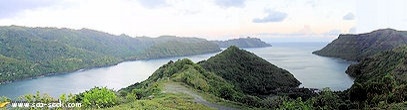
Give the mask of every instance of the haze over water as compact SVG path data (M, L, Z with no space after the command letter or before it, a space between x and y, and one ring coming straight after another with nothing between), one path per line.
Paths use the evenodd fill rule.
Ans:
M182 58L189 58L195 62L203 60L215 55L216 53L211 54L197 55L192 56L146 60L124 62L114 66L93 69L58 75L43 77L15 82L7 84L0 85L0 95L6 96L11 98L15 98L24 94L33 93L40 90L40 93L46 93L54 97L58 97L60 94L67 93L71 93L76 94L97 86L105 86L117 90L146 79L157 69L171 60L176 60ZM272 43L273 47L245 49L252 52L275 65L282 68L286 69L296 77L302 83L301 87L318 88L330 87L333 90L344 90L350 87L353 83L353 79L348 76L345 72L346 69L352 62L345 61L340 59L317 56L310 52L320 49L328 43Z

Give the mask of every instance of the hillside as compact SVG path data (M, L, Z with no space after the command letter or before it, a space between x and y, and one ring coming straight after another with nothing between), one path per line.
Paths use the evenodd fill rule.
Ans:
M277 67L255 55L254 54L238 48L234 46L232 46L222 52L206 61L202 61L198 64L194 63L188 59L179 60L175 62L171 61L157 69L147 80L122 89L120 91L126 94L133 92L138 91L137 96L139 100L147 99L153 95L170 93L184 93L194 97L195 102L211 107L218 108L230 108L227 106L233 106L241 108L250 107L271 108L275 108L278 102L271 103L274 99L264 97L269 95L274 96L276 95L271 93L274 92L278 89L295 88L301 83L291 74L285 70ZM219 67L221 68L206 68L204 67ZM227 64L221 67L218 64ZM190 89L187 89L181 86L185 86ZM223 72L232 72L228 74ZM212 61L220 61L216 63ZM236 69L233 71L230 69ZM258 96L260 94L263 96Z
M236 89L243 91L245 93L253 95L261 95L270 94L272 90L280 88L289 87L296 87L301 84L296 78L286 70L278 67L261 58L250 52L242 50L235 46L231 46L219 54L199 63L202 67L211 72L213 72L230 82L234 85L236 85Z
M234 45L235 46L239 47L240 48L249 48L264 47L268 47L272 45L269 44L264 42L257 38L252 38L248 37L246 38L230 39L231 40L221 41L212 41L217 44L222 48L227 48Z
M407 46L403 46L391 50L382 52L370 57L364 59L359 62L361 63L351 65L346 72L348 74L355 77L355 83L348 91L350 101L360 102L365 102L360 105L366 108L392 109L402 108L406 108L405 103L407 100L407 75L405 74L407 70Z
M342 34L336 39L320 50L313 52L313 54L322 55L320 56L336 57L348 60L357 61L362 60L362 59L380 52L388 50L407 44L407 31L399 31L392 29L382 29L378 30L369 33L359 34Z
M148 59L153 58L173 57L178 56L192 55L208 53L212 53L220 51L219 46L214 43L203 39L193 38L179 38L171 36L163 36L158 38L157 37L157 42L156 44L149 47L144 50L141 55ZM141 58L143 57L138 57Z
M381 78L387 75L390 75L397 79L398 82L407 83L407 74L405 74L405 71L407 71L407 64L404 62L407 62L407 46L404 46L397 48L387 51L382 52L362 60L357 64L353 64L349 66L346 72L348 74L356 78L355 82L364 83L362 82L367 82L371 80L379 80L376 78Z
M132 103L142 100L147 99L152 96L163 96L165 97L174 92L179 94L184 92L197 97L198 91L202 92L204 94L229 99L235 95L239 93L233 90L233 86L220 77L212 73L205 70L199 65L194 63L188 59L181 59L175 62L171 61L166 64L162 66L157 70L146 80L142 82L127 87L120 90L123 96L130 94L136 95L138 100ZM216 104L212 104L204 99L200 98L200 100L212 105L218 105ZM172 106L163 106L162 108L156 108L158 109L167 108ZM203 103L194 103L198 106ZM177 106L173 106L174 107L179 109ZM163 102L158 101L159 104ZM177 87L178 89L176 89L173 87ZM179 90L179 89L183 89L183 91ZM121 106L120 109L124 109Z
M44 75L58 73L69 72L81 69L111 65L116 64L123 61L130 60L146 59L168 57L190 55L215 52L220 51L220 48L215 44L204 39L194 38L184 38L172 36L165 36L156 38L140 37L133 38L126 35L117 36L106 33L88 29L77 30L62 28L33 28L17 26L2 26L0 29L0 60L2 64L0 72L0 83L4 82Z

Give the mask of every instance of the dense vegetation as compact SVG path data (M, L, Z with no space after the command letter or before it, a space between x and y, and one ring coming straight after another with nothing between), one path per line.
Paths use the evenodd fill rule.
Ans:
M407 44L407 31L398 31L391 29L383 29L377 30L369 33L361 34L343 34L339 35L339 37L322 49L312 53L319 55L331 57L336 57L354 61L359 61L369 56L374 55L377 53L392 49Z
M264 47L268 47L272 45L269 44L264 42L257 38L252 38L248 37L246 38L230 39L231 40L221 41L212 41L218 44L221 48L227 48L231 46L236 46L240 48L249 48Z
M188 42L172 41L168 41L168 42L157 44L150 47L145 51L144 51L142 56L148 56L148 58L156 58L169 57L180 56L189 55L202 54L211 52L215 52L219 51L219 47L215 44L211 42L207 41L193 42Z
M291 74L287 71L274 65L250 52L242 50L235 46L231 46L225 50L221 53L208 59L207 61L203 61L199 63L203 67L207 70L215 73L230 82L234 85L236 85L236 89L248 94L255 95L267 95L271 94L272 90L299 86L301 83Z
M406 86L407 82L407 76L405 73L407 69L407 46L401 46L403 47L396 48L392 50L386 51L367 58L361 61L360 63L352 65L348 68L347 73L352 76L356 77L355 83L349 90L350 94L354 100L361 102L365 102L363 106L372 107L383 106L383 104L388 105L388 104L399 103L403 102L407 100L407 90Z
M53 28L32 28L16 26L7 26L5 27L0 27L0 82L5 82L42 75L74 71L80 69L104 66L116 64L122 61L129 60L146 59L177 56L207 53L220 51L220 48L215 44L204 39L192 38L185 38L170 36L164 36L157 38L139 37L133 38L126 35L117 36L102 32L86 29L76 30L61 28L63 29Z

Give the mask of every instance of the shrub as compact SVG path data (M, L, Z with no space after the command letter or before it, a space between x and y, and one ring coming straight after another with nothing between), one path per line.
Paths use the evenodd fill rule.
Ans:
M90 90L83 93L83 96L82 103L84 106L85 107L98 108L102 108L111 107L117 104L118 100L118 99L114 91L106 88L107 87L98 88L100 87L95 87Z

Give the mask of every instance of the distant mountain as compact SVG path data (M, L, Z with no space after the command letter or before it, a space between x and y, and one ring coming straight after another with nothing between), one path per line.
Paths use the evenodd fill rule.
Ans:
M147 80L122 89L118 92L123 93L122 97L134 92L139 100L147 99L153 96L162 97L169 96L165 93L178 92L191 95L195 99L201 97L197 94L190 91L198 91L200 95L204 94L209 100L220 102L242 107L250 107L271 108L276 107L272 102L272 98L264 98L269 95L277 95L271 92L278 91L287 88L294 88L298 87L300 83L294 76L284 69L279 68L254 54L239 48L235 46L231 46L222 52L210 58L206 61L202 61L197 64L188 59L182 59L175 62L171 61L157 69ZM203 99L196 102L208 106L220 109L228 108L221 105L214 106L213 102L209 102ZM182 86L186 87L194 90L182 89ZM123 109L128 107L126 106L122 107L118 107L117 109ZM169 107L171 108L176 106L164 106L163 108ZM153 102L156 103L165 103L163 102Z
M198 63L207 70L215 73L231 83L240 90L248 94L255 95L259 95L270 94L272 90L280 88L289 87L296 87L301 84L293 75L286 70L278 67L261 58L250 52L240 49L235 46L231 46L218 55L212 57L205 61Z
M231 40L221 41L212 41L214 42L220 46L222 48L226 48L230 46L236 46L240 48L249 48L264 47L268 47L272 45L269 44L264 42L257 38L252 38L248 37L246 38L230 39Z
M168 57L199 54L217 52L221 49L215 44L204 39L194 38L184 38L172 36L164 36L156 38L140 37L135 38L124 35L117 36L102 32L88 29L77 30L62 28L63 29L53 28L33 28L17 26L4 26L0 28L0 82L9 81L43 75L50 74L74 71L80 69L104 66L116 64L122 61L131 60L146 59Z
M362 60L362 59L380 52L388 50L407 44L407 31L399 31L392 29L383 29L377 30L369 33L361 34L343 34L339 35L339 37L322 49L314 52L313 53L318 55L332 57L336 57L348 60L357 61Z

